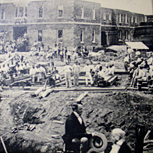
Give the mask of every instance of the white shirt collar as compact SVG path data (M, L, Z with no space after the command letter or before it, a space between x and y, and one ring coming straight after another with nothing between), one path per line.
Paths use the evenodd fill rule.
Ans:
M82 119L79 114L75 111L73 111L73 112L77 118L80 123L81 125L82 123Z
M119 142L118 140L116 144L120 146L124 143L125 140L124 139L120 139Z
M126 140L122 139L118 141L117 142L117 143L112 145L112 149L110 153L118 153L121 146L124 142Z

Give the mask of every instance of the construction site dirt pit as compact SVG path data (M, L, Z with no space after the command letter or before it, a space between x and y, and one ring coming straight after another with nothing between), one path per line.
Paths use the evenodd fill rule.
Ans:
M4 141L6 148L9 153L16 153L20 152L25 153L55 153L62 150L64 145L63 143L62 136L64 133L65 122L68 115L72 112L71 107L72 103L76 100L78 96L84 92L76 91L72 91L66 92L62 91L58 92L52 92L49 96L42 99L35 97L31 97L31 92L25 91L15 91L16 95L12 95L10 91L5 91L2 95L3 98L5 92L5 98L0 103L0 135ZM136 138L136 130L135 132L136 125L140 124L152 130L153 116L153 99L152 95L141 92L124 91L122 92L112 91L114 92L102 93L88 93L87 96L82 99L83 107L83 112L82 116L87 127L87 132L90 133L96 131L105 134L107 140L110 140L110 133L113 128L118 127L122 128L126 133L126 139L130 147L134 150ZM4 152L3 146L1 142L0 147L0 152Z

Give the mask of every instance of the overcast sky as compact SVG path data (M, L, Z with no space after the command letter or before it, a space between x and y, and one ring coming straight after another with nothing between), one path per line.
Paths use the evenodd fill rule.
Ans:
M140 13L148 15L151 15L153 12L152 10L153 6L152 4L153 0L85 0L87 1L91 1L101 3L102 8L103 7L114 8L119 9L128 10L132 12ZM19 3L27 3L29 1L33 1L31 0L0 0L0 2L7 2L9 1ZM39 1L37 0L36 0L34 1Z

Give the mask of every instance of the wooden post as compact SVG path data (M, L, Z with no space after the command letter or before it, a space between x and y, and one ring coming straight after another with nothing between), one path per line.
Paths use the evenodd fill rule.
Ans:
M143 147L145 134L146 132L145 133L146 129L144 125L136 125L136 137L135 152L133 153L143 153Z
M5 151L5 153L8 153L4 142L2 136L1 137L0 136L3 147Z

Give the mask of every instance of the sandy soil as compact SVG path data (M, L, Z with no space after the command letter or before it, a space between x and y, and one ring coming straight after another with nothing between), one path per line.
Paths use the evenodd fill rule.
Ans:
M56 152L62 150L63 146L63 141L61 137L64 133L64 124L67 117L71 112L71 105L82 92L73 91L65 92L52 92L49 96L42 99L34 98L31 97L31 92L21 90L17 89L11 90L5 90L2 94L3 99L0 104L0 124L2 125L0 129L0 134L5 141L8 152L50 152ZM135 138L135 128L136 124L144 124L151 128L153 120L153 106L152 95L143 94L139 92L118 92L114 91L109 93L90 93L84 98L82 102L84 106L83 117L85 122L87 126L87 131L90 132L97 131L105 134L108 140L110 132L114 127L120 127L127 132L127 140L132 149L134 148Z

